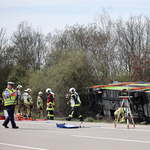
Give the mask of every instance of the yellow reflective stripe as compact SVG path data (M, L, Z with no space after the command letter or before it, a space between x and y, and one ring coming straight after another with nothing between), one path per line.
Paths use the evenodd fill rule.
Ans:
M49 105L49 104L53 106L56 104L54 102L50 102L46 104Z
M15 94L10 97L6 99L5 98L4 96L4 105L6 106L15 104L16 95ZM15 90L12 91L7 88L6 89L9 93L13 93L14 91ZM15 96L14 97L14 95L15 95Z
M15 102L10 99L9 99L5 101L5 106L9 105L13 105L14 103Z
M72 111L72 113L68 116L72 118L74 113L74 111Z
M71 104L71 107L78 106L80 106L80 104Z
M75 105L76 104L71 104L71 107L74 107Z
M46 110L54 110L54 109L53 105L51 108L47 107Z
M81 115L77 118L81 118L83 116Z

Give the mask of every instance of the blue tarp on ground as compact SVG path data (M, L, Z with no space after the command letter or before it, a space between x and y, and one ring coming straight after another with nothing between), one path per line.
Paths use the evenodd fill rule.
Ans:
M66 123L62 124L57 124L56 122L56 126L60 128L79 128L79 126L77 126L70 124L64 124Z

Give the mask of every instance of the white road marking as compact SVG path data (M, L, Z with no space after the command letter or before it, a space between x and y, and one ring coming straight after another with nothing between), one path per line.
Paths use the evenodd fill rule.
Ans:
M24 148L28 149L41 150L49 150L47 149L38 148L25 146L10 144L6 143L0 143L0 145L10 146L15 147Z
M103 127L101 127L101 129L111 129L112 131L112 129L116 130L120 130L133 131L146 132L150 132L150 130L144 130L132 128L126 129L128 128L124 129L122 129L115 127L117 128L113 127L115 128Z
M117 141L130 142L143 143L150 144L150 141L144 141L134 140L122 139L112 138L98 137L89 136L75 135L70 135L72 136L82 138L87 138L96 139L109 140Z

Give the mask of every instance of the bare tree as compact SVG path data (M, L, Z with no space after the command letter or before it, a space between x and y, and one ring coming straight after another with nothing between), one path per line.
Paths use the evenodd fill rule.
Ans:
M97 26L102 38L97 39L103 44L100 44L99 46L99 42L97 43L99 47L98 51L100 52L98 53L99 59L97 61L97 65L100 61L101 63L100 65L102 69L103 67L103 71L107 77L112 78L114 73L116 69L117 63L118 63L116 58L117 58L118 55L117 50L117 41L118 39L116 37L116 25L114 21L112 20L107 11L103 10L103 13L101 15L99 14L95 16L95 22Z
M139 57L143 55L147 52L149 53L149 38L150 36L149 31L150 23L148 17L143 17L143 15L139 15L141 16L130 16L130 18L125 23L121 20L123 19L118 20L117 24L118 42L119 40L118 46L119 44L119 49L120 61L122 68L128 70L129 74L130 73L132 72L131 63L131 57L132 55L136 55Z
M13 55L16 61L17 65L21 65L23 66L25 70L33 69L35 71L40 69L43 62L43 54L45 51L45 42L44 35L39 31L37 31L37 32L28 25L28 22L21 22L18 26L17 31L13 33L12 40L13 45L14 49Z
M4 66L6 62L5 58L7 57L7 52L6 51L8 47L8 39L6 37L6 30L3 28L1 28L0 31L0 67Z

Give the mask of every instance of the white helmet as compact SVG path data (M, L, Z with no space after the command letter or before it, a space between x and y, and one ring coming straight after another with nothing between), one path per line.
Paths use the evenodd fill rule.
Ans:
M74 89L73 87L69 89L70 94L71 93L74 93L75 91L75 87Z
M46 94L48 91L50 94L51 90L50 87L49 89L48 87L46 90Z
M17 87L18 89L23 88L22 85L18 85Z
M38 94L40 95L44 93L40 91Z
M26 91L25 89L26 92L30 93L31 91L30 87L29 89L28 87Z

